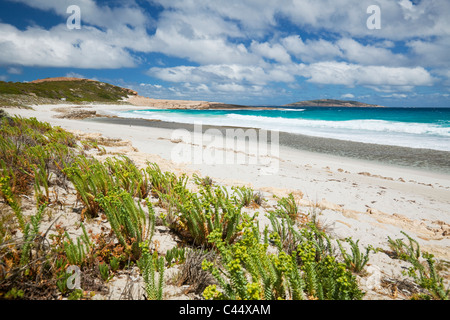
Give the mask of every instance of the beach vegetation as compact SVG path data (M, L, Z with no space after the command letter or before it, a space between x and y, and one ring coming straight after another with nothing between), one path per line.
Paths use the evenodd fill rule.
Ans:
M252 188L244 186L233 186L232 189L234 193L233 197L236 204L241 206L244 207L249 207L252 202L254 198L253 194L254 192Z
M98 266L101 277L103 280L103 281L107 282L112 278L110 266L106 263L102 262L100 262Z
M151 191L153 196L161 198L161 195L165 195L170 194L173 189L175 185L179 183L179 181L175 174L171 172L162 172L158 164L154 163L148 163L146 170L149 176L149 179L151 183Z
M165 255L165 259L168 265L168 267L170 267L174 264L181 264L185 262L186 256L185 258L186 249L184 248L174 247L174 248L167 250L166 254Z
M361 299L363 294L358 287L355 277L348 271L343 263L339 263L333 256L317 252L318 243L315 239L314 232L306 231L305 239L290 255L283 250L273 253L268 252L269 243L259 237L259 232L255 224L247 224L241 239L235 243L230 245L221 240L218 233L212 233L209 238L218 250L221 260L218 265L205 260L203 264L203 268L210 271L218 283L208 286L203 293L205 299L244 299L265 300L288 299L296 300L309 299L331 299L344 300Z
M72 240L66 230L64 234L64 239L62 245L65 255L68 261L72 265L82 266L86 263L87 258L91 256L92 242L89 237L87 233L83 223L81 223L81 227L83 232L82 236L78 237L76 243Z
M134 197L141 199L145 199L148 195L150 190L150 181L145 170L143 169L138 169L136 165L126 156L122 156L119 158L108 158L105 160L105 164L108 169L109 173L115 178L116 182L120 187L128 192Z
M348 253L339 240L336 240L340 249L343 258L346 265L348 269L354 271L352 272L358 273L362 272L365 266L368 262L370 257L370 252L375 250L371 245L367 246L364 253L360 251L359 244L359 240L355 241L351 238L346 238L345 241L349 244L351 249L351 253Z
M0 179L0 189L1 195L7 205L12 209L14 213L20 228L23 232L25 229L25 220L22 211L20 198L12 191L14 187L11 187L11 182L8 176L2 176ZM11 221L11 219L7 219L6 214L3 218L7 221L2 221L2 228L5 232L4 226L7 224L8 220ZM8 235L4 234L4 238Z
M211 178L194 175L192 180L185 174L178 175L169 171L163 172L157 163L149 163L142 169L126 156L109 157L101 161L85 153L86 148L99 147L95 141L78 144L74 136L60 128L35 120L0 115L0 298L15 299L48 298L88 299L89 281L83 283L83 289L69 289L68 282L71 277L68 266L78 266L88 280L94 279L105 283L112 280L118 271L137 266L144 280L145 297L150 300L164 299L166 269L176 265L179 270L176 281L177 285L189 285L189 290L206 299L247 299L264 300L287 299L330 299L347 300L360 299L365 295L358 287L354 272L361 276L372 248L360 249L359 240L344 239L351 251L347 252L339 240L334 241L320 226L314 215L303 213L293 194L277 199L277 206L272 211L263 206L269 222L261 232L256 209L266 201L261 193L245 186L235 186L230 189L213 182ZM430 254L421 251L418 242L404 233L407 239L387 239L394 256L412 264L407 274L426 290L430 299L449 299L449 290L444 287L444 280L438 271L439 262ZM57 191L65 190L64 200L71 196L76 200L66 206L81 214L74 226L78 231L76 238L68 227L58 224L50 212L62 206ZM154 238L156 222L155 208L160 211L160 219L177 239L179 245L161 253ZM102 222L101 232L94 234L86 225L92 221ZM46 216L50 224L43 229Z
M130 91L110 84L88 80L77 80L75 81L52 81L35 83L33 82L28 83L18 82L8 82L0 81L0 94L7 102L9 96L20 97L25 97L25 101L29 101L31 96L34 100L50 99L56 101L63 99L69 102L116 102L121 99L130 95Z
M403 239L393 239L388 236L388 243L393 252L394 257L400 259L404 261L416 261L420 256L420 246L418 242L414 239L402 231L401 233L408 239L409 243L410 244L406 244Z
M193 192L187 188L188 178L185 174L177 178L173 173L167 172L162 172L157 164L150 163L146 170L148 172L152 187L152 191L160 200L160 204L167 209L167 214L163 217L166 225L181 236L185 241L201 246L211 246L207 239L208 235L213 231L217 229L221 232L223 237L226 241L231 243L239 235L240 231L238 227L242 219L246 218L241 212L241 206L237 205L224 187L215 187L208 183L202 183L199 178L194 176L194 181L198 187L198 192Z
M56 290L65 295L71 293L66 284L69 276L66 272L67 265L76 265L82 268L90 268L100 265L98 276L105 275L106 266L113 272L124 266L126 261L134 261L140 258L139 243L151 239L154 225L154 213L149 201L145 203L148 213L143 209L140 203L148 194L149 186L146 174L125 157L110 159L105 164L86 156L78 149L74 136L58 127L52 127L47 123L19 117L5 117L0 120L0 195L3 201L1 213L0 233L1 239L0 255L2 259L0 266L0 295L10 292L9 297L18 296L11 293L23 291L26 297L47 294ZM94 217L100 213L104 214L111 226L114 235L118 240L118 245L109 239L107 234L92 239L82 223L82 236L72 239L64 228L55 225L56 234L41 233L40 226L46 210L59 201L55 187L62 187L67 190L69 183L76 189L78 198L85 205L84 212ZM34 199L36 209L35 214L25 215L22 207L25 198L27 203ZM21 239L15 241L16 225L21 232ZM35 281L39 281L39 286L31 285Z
M240 186L234 186L230 188L233 190L233 198L237 206L238 205L239 205L243 207L251 207L256 208L262 205L264 205L263 204L265 200L261 192L255 192L252 187Z
M80 155L76 159L71 166L67 167L63 170L76 189L79 197L85 206L82 212L92 217L97 217L101 209L95 197L102 196L107 196L109 193L119 189L127 192L132 197L136 197L140 199L146 198L149 193L149 181L144 171L137 168L130 159L124 156L120 158L107 158L103 164L96 159Z
M301 223L306 223L308 220L308 215L305 213L301 212L300 208L292 193L290 193L287 197L283 197L278 200L277 205L278 203L278 208L276 209L276 213L280 216L282 217L287 215L291 220L297 221Z
M31 185L38 184L35 188L40 203L50 200L49 193L49 186L50 170L60 176L61 174L61 166L72 157L69 153L73 153L70 148L75 147L75 141L74 136L58 127L53 128L47 123L39 122L34 118L26 119L19 117L10 118L6 117L1 119L0 128L0 177L2 180L2 187L1 195L4 200L11 205L15 205L19 196L29 193ZM9 184L9 188L5 187ZM41 192L41 188L45 189Z
M63 170L77 191L77 195L84 205L82 216L97 217L100 210L100 206L97 200L95 199L101 195L105 196L114 189L115 185L113 178L109 173L106 166L96 159L80 155L77 158L70 167L67 167Z
M212 187L208 185L201 187L198 193L192 192L184 188L176 188L175 202L177 213L177 218L171 226L176 231L180 233L186 241L202 246L210 246L211 244L208 240L208 235L214 231L220 232L222 239L228 243L232 243L241 233L240 225L243 220L254 220L255 217L251 217L241 212L241 206L237 206L224 187Z
M270 221L272 229L273 230L270 235L270 239L276 244L279 250L283 250L289 254L296 250L297 246L302 242L302 236L299 230L295 226L295 222L286 215L280 218L278 214L273 211L269 211L267 216Z
M210 285L217 284L214 278L210 272L202 269L203 261L212 262L213 264L217 257L216 251L212 250L208 250L204 248L199 248L197 249L190 249L186 250L184 263L180 265L180 269L177 284L180 285L189 285L189 290L197 294L202 294L205 289Z
M258 191L253 194L253 201L256 205L257 206L262 206L265 202L266 201L262 193L263 192Z
M210 177L209 176L203 177L198 176L195 172L193 175L193 179L195 184L205 186L207 185L212 186L214 183L213 179Z
M219 252L221 259L218 265L204 259L203 269L211 272L218 284L209 285L204 291L203 295L205 299L258 300L292 299L304 299L303 291L304 283L299 269L296 264L295 258L282 252L278 254L268 254L267 250L268 244L260 241L254 225L247 223L241 240L231 245L224 242L218 232L212 233L209 238Z
M125 249L125 253L129 255L134 261L140 258L140 244L148 240L153 236L155 223L155 215L151 203L147 201L148 214L146 214L139 202L136 203L130 193L119 189L111 191L108 195L99 194L95 200L102 209L108 220L116 236L120 243Z
M396 256L400 259L411 263L411 266L405 274L413 278L416 283L424 289L426 289L429 293L430 298L442 300L449 300L450 296L450 287L445 288L444 279L439 273L436 267L436 261L433 254L421 251L418 241L402 231L401 233L408 239L407 244L401 239L393 239L389 238L388 240L391 247L394 251Z
M164 282L164 272L165 268L164 263L164 257L159 257L156 251L152 254L149 249L149 242L142 242L140 246L142 250L142 255L137 262L138 267L141 271L145 285L146 297L147 300L163 300Z

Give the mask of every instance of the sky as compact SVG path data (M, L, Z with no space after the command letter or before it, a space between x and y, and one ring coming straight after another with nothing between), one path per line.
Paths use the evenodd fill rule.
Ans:
M20 82L51 77L69 76L93 79L133 89L143 96L162 99L202 100L247 105L282 105L302 100L323 99L353 100L393 107L450 107L450 1L444 0L181 0L0 0L0 80Z

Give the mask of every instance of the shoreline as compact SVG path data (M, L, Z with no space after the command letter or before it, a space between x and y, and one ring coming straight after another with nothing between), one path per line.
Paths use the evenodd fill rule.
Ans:
M411 148L399 146L386 145L367 143L311 136L284 132L279 132L279 142L281 146L303 151L306 151L323 155L330 155L344 158L361 160L408 169L412 169L436 173L442 173L450 176L450 152L430 149ZM134 118L110 117L98 117L85 119L87 121L118 124L123 125L150 127L175 130L176 129L184 129L194 133L195 125L191 124ZM263 129L244 127L202 125L203 132L210 129L218 129L225 135L225 129L244 129L242 130L255 129L258 133ZM268 135L269 141L270 143L270 135Z

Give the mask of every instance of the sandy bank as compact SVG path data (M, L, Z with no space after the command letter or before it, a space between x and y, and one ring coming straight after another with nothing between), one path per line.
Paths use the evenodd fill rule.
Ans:
M183 145L191 150L194 155L206 150L235 155L240 151L227 149L220 145L212 145L206 138L201 145L173 138L174 128L163 128L140 126L132 122L119 124L115 123L58 118L61 114L55 105L36 106L34 111L18 109L7 109L8 113L29 117L35 117L39 120L48 122L81 135L102 136L130 141L130 145L119 146L116 152L128 155L139 165L145 165L146 161L157 161L163 170L169 170L212 177L217 183L228 185L245 184L263 192L270 205L276 203L273 196L284 196L292 192L304 211L317 213L320 221L335 238L353 237L360 240L360 245L371 245L388 249L387 237L394 239L402 238L402 230L418 240L423 250L433 253L439 258L450 260L450 175L385 165L373 162L305 151L279 145L279 154L269 156L271 163L277 163L277 170L271 174L264 174L269 162L263 161L252 164L248 162L241 164L188 163L180 164L173 161L174 149ZM372 254L370 264L378 266L386 277L401 276L401 265L383 253ZM86 110L93 110L101 114L111 110L125 110L136 109L136 106L125 106L97 105L82 107ZM249 152L244 155L249 159L255 155Z

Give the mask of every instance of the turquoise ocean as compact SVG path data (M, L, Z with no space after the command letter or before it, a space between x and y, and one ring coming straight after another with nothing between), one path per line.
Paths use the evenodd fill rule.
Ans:
M158 120L169 122L218 126L229 126L247 128L254 128L319 137L366 143L445 151L450 151L450 108L374 108L304 107L300 108L288 107L270 107L270 108L230 110L181 110L155 109L126 111L116 113L118 117Z

